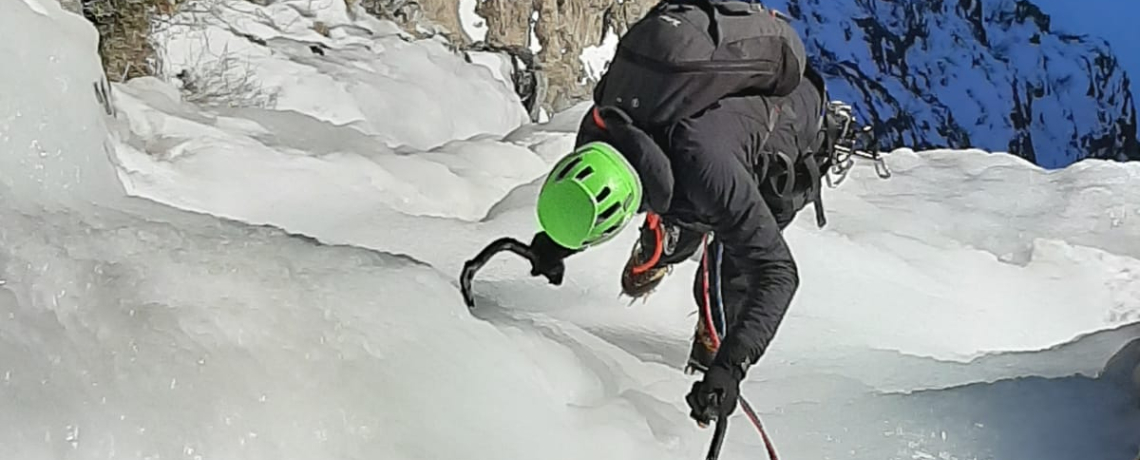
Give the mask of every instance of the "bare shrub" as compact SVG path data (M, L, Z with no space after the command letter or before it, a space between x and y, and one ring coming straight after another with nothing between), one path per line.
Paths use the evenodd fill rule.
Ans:
M250 64L230 53L226 53L222 56L189 69L184 69L176 76L182 83L181 92L185 101L207 106L272 108L276 104L278 93L274 90L266 89L258 79Z

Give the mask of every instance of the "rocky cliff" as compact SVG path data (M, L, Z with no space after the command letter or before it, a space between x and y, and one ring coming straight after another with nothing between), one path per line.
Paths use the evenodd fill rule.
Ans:
M530 48L538 50L537 57L549 82L549 89L543 104L550 110L559 111L589 97L594 82L589 77L581 58L586 48L601 44L607 34L621 34L655 2L648 0L534 0L530 1L508 0L481 0L476 8L476 13L487 20L487 42L494 45L515 45L528 44Z
M446 36L459 46L468 47L481 42L477 47L512 51L529 50L541 68L548 83L542 105L548 111L559 111L588 98L595 82L581 58L586 49L600 44L607 35L620 35L656 0L471 0L475 13L485 21L485 36L474 37L468 32L469 26L462 23L459 11L465 4L459 0L362 0L369 11L384 17L395 18L409 30L421 35L436 33Z

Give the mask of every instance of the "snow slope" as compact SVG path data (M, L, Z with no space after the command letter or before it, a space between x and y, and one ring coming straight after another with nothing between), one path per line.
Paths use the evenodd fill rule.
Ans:
M563 458L691 459L703 455L709 433L690 424L682 397L692 381L678 371L692 326L688 264L647 303L626 307L617 298L616 272L634 235L569 260L567 284L555 289L527 276L519 260L497 258L476 281L481 306L472 318L453 287L461 261L497 235L530 236L534 182L571 142L580 107L543 125L521 125L506 134L443 133L426 148L415 135L370 133L366 125L341 126L326 118L341 105L317 108L217 107L186 103L173 87L153 78L113 86L111 104L101 105L92 90L102 81L92 28L50 1L26 0L0 13L0 30L24 37L31 46L0 40L0 58L22 72L0 72L3 86L22 89L0 95L0 348L0 455L4 458L446 459ZM865 168L827 196L832 225L817 231L807 218L788 231L805 281L776 345L743 385L785 458L1133 459L1140 448L1140 408L1126 386L1097 376L1112 356L1140 333L1140 248L1133 237L1140 229L1136 165L1090 162L1052 173L1008 156L975 152L897 152L890 157L896 178L882 183ZM722 453L725 460L763 457L759 438L738 415ZM378 48L369 53L324 55L323 69L415 56ZM286 50L306 38L288 34L289 41L267 42L263 66L296 62ZM503 107L468 107L450 112L458 123L474 123ZM440 69L411 65L401 80L434 82ZM280 74L295 92L342 89ZM483 81L462 83L491 86L496 80L474 64ZM377 22L344 19L377 34ZM337 76L346 85L362 84L351 74ZM386 85L384 76L369 76L367 85Z

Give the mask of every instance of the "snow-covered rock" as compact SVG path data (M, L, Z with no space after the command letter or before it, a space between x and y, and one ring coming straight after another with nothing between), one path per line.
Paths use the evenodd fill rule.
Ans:
M1130 83L1104 39L1052 32L1049 18L1031 3L1023 0L895 1L774 0L766 3L791 15L809 50L828 77L833 98L853 103L861 119L872 123L883 147L942 148L972 148L1010 152L1045 167L1060 167L1084 158L1140 159L1135 105Z

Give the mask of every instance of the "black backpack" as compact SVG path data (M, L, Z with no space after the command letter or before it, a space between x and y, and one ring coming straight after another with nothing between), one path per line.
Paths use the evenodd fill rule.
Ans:
M802 39L782 15L759 4L743 1L663 0L632 25L621 38L608 69L593 91L596 105L620 108L643 130L654 131L696 114L728 95L758 94L783 96L792 92L803 77L806 64L806 53Z
M660 132L682 119L698 114L726 96L753 94L781 97L789 95L806 77L819 89L826 103L826 88L822 76L808 65L803 42L786 18L777 12L748 1L664 0L654 7L621 37L611 65L593 92L595 104L600 107L620 109L638 127L649 132ZM788 222L809 202L815 204L817 223L821 227L826 224L821 197L822 180L833 163L836 120L830 118L826 107L816 121L820 136L800 146L800 153L769 151L754 173L760 183L762 195L779 222ZM773 113L769 120L773 127L779 115Z

